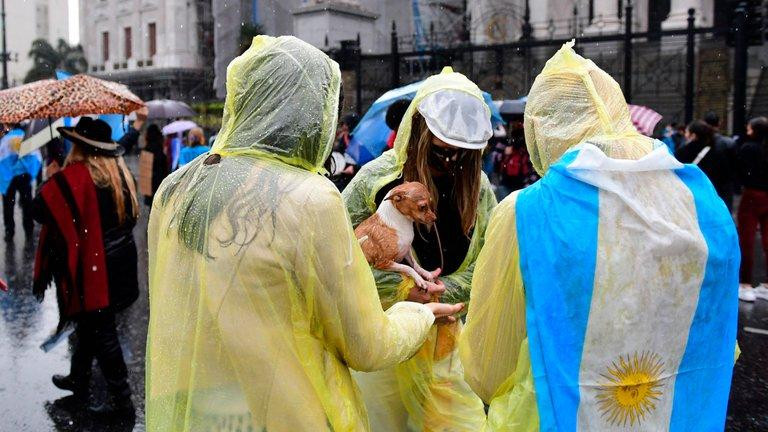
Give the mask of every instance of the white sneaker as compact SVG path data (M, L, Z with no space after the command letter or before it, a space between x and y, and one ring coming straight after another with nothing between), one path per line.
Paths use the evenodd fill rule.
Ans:
M739 284L739 290L738 294L739 300L747 302L754 302L756 299L755 289L751 285L747 284Z
M754 294L757 299L768 300L768 284L764 283L754 289Z

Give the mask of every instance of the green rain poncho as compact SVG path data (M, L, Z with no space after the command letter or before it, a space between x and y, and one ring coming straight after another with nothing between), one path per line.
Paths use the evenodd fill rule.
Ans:
M370 414L373 431L406 430L427 431L475 431L484 420L483 404L462 379L463 372L454 343L460 324L443 329L433 328L428 340L414 358L392 369L371 374L355 374ZM412 118L420 102L428 95L441 90L456 90L466 92L482 100L482 94L478 87L463 75L446 68L442 73L428 78L420 88L405 114L398 130L394 148L363 167L344 191L342 195L354 227L376 212L375 196L380 189L401 176L411 135ZM490 212L497 203L487 178L483 175L477 213L477 220L472 232L469 250L461 265L453 274L440 276L447 289L440 300L445 303L467 302L475 263L483 243ZM379 296L384 307L405 299L413 286L413 281L397 273L374 270Z
M390 367L412 356L424 341L435 319L426 306L403 301L383 312L375 288L375 282L353 232L341 198L332 183L317 173L330 152L337 118L340 77L339 66L320 51L294 37L256 37L250 49L230 64L227 75L227 94L222 129L212 152L221 155L220 163L206 165L204 154L165 180L155 198L149 225L150 320L147 351L146 408L148 431L366 431L370 426L349 369L372 370Z

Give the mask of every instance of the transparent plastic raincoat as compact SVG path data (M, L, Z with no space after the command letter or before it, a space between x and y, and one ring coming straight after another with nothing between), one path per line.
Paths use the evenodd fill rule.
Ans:
M739 253L734 221L700 169L678 163L662 143L640 135L633 127L621 89L611 77L573 51L571 41L551 58L532 86L525 111L526 142L534 165L543 178L532 186L509 196L494 211L476 268L466 325L460 339L460 352L467 382L490 406L485 431L527 431L722 430L733 364L736 330Z
M247 51L229 64L223 126L212 152L221 155L221 162L206 165L202 156L167 178L156 195L149 225L150 318L147 353L146 408L148 431L368 431L368 417L348 369L373 370L392 366L412 356L425 340L435 318L426 306L408 302L396 303L384 313L377 295L374 278L359 247L340 196L332 183L318 173L330 151L337 119L340 74L338 65L317 49L295 38L258 36Z
M371 418L373 431L474 431L483 423L484 415L482 403L463 380L456 342L461 325L435 326L421 350L411 359L391 369L370 374L355 374ZM422 100L427 96L441 90L456 90L465 92L482 100L482 94L478 87L463 75L447 67L440 74L429 77L418 91L405 114L398 130L393 149L365 165L346 188L342 195L354 227L376 212L375 196L380 189L402 175L411 133L413 115ZM484 242L486 228L491 211L497 203L487 178L483 175L476 222L467 255L456 272L440 277L447 289L440 300L445 303L467 302L476 259ZM413 281L396 273L373 269L380 298L384 307L405 299L413 286Z

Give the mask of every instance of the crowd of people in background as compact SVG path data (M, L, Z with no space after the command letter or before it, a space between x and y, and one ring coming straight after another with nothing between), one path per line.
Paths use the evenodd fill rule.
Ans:
M741 257L739 297L742 301L752 302L759 298L768 300L768 283L761 281L758 286L754 287L755 276L753 272L754 258L754 244L759 229L764 255L768 258L768 117L756 117L747 122L745 135L740 137L730 137L723 134L719 117L711 111L705 115L703 119L695 120L686 126L673 123L666 126L662 140L675 155L680 162L697 165L709 178L718 194L731 212L736 208L736 218L740 243Z
M768 263L768 117L758 117L753 119L748 123L745 137L738 145L738 179L742 188L741 200L737 214L737 224L742 258L740 272L740 278L739 299L746 301L754 301L757 297L768 301L768 289L764 280L756 288L752 288L754 280L753 269L755 236L758 228L760 229L763 251Z
M508 124L506 129L501 126L495 130L488 147L485 158L484 169L494 187L497 199L501 200L512 192L529 186L540 178L533 168L525 141L523 121L522 115L514 117Z

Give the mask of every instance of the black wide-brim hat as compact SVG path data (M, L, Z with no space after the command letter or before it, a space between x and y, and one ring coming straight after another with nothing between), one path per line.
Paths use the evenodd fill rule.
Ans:
M108 123L99 119L92 119L88 117L82 117L74 127L58 127L57 129L64 138L82 145L85 150L95 154L117 157L123 155L125 151L123 147L112 140L112 130Z

